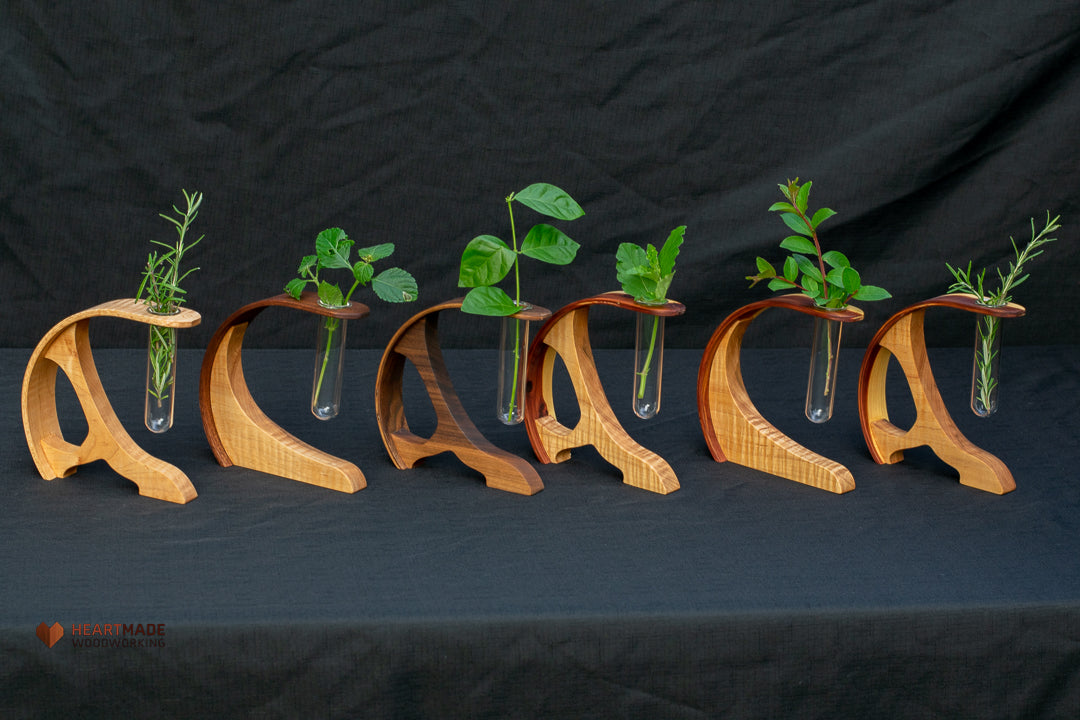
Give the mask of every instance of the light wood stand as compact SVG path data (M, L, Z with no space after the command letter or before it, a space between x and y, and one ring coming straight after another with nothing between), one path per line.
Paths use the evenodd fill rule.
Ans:
M855 488L854 478L846 467L807 449L791 439L765 420L749 398L742 378L740 357L742 339L749 324L762 312L770 307L785 308L816 317L845 322L860 321L863 317L862 311L852 306L841 310L826 310L815 305L813 300L801 294L789 294L770 298L744 306L727 317L715 331L706 348L699 370L697 386L699 416L707 445L716 462L728 461L801 483L842 494Z
M860 371L858 396L862 431L874 460L881 464L901 462L906 449L927 445L943 461L958 471L961 484L1001 495L1016 488L1009 470L1001 460L971 443L957 428L943 402L932 374L924 339L924 315L929 307L946 307L1002 318L1013 318L1025 315L1024 307L1012 303L999 307L989 307L979 304L975 296L964 294L946 294L912 305L893 316L879 330L868 347ZM895 357L904 373L915 405L916 419L913 426L905 431L890 423L885 392L889 360Z
M675 472L664 459L635 442L618 421L606 398L594 361L588 330L589 308L594 305L606 305L658 316L678 316L686 311L682 304L672 301L660 306L637 304L630 295L622 292L610 292L571 303L558 311L539 330L530 348L528 359L525 422L530 442L539 460L545 464L569 460L571 448L593 445L602 457L622 472L624 483L664 495L680 488ZM553 374L556 355L562 358L574 388L580 410L580 420L573 430L558 422L554 411Z
M244 306L231 315L217 330L205 352L200 375L199 402L204 432L218 462L223 468L234 465L351 494L367 486L366 481L357 465L316 449L285 431L266 416L252 398L244 377L242 362L242 346L245 333L252 320L268 307L286 307L317 315L347 320L365 317L370 311L366 305L354 302L348 308L331 309L320 306L315 292L305 292L299 301L284 293Z
M141 495L182 504L195 498L197 493L187 476L176 467L150 455L137 445L123 428L106 396L95 366L89 340L88 325L90 318L112 317L169 328L189 328L199 324L201 317L195 310L184 309L173 315L159 315L150 312L144 303L133 299L118 299L101 304L70 316L52 328L41 340L30 358L24 378L21 402L24 429L32 457L41 476L47 480L72 476L80 466L102 459L119 474L135 483ZM65 441L59 423L56 402L57 370L62 370L71 382L88 424L87 438L78 446Z
M482 435L469 418L455 391L442 355L438 332L438 314L445 310L458 310L463 303L460 298L433 306L414 316L399 329L385 350L378 371L375 395L378 425L385 446L395 466L401 469L413 468L423 459L449 451L466 465L482 474L488 487L530 496L544 489L541 480L529 462L495 446ZM413 364L421 378L433 406L437 420L436 429L430 438L421 438L411 431L406 420L403 399L403 373L406 360ZM523 320L538 321L550 316L550 311L535 307L515 315Z

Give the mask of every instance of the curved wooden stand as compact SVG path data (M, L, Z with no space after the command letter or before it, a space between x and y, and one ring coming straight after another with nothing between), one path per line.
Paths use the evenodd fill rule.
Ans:
M482 474L488 487L530 496L543 489L543 483L529 462L493 445L479 432L466 413L455 391L444 362L438 337L438 316L441 311L459 309L463 300L459 298L428 308L407 321L395 334L384 353L378 371L375 395L378 424L384 444L395 466L402 470L412 468L425 458L449 451L466 465ZM436 430L430 438L424 439L411 432L406 420L402 392L403 371L406 360L412 362L420 376L434 408L437 420ZM542 308L532 308L516 315L534 322L550 316L550 311Z
M196 312L186 308L173 315L159 315L150 312L144 303L133 299L118 299L101 304L70 316L52 328L40 341L30 359L24 378L21 401L24 430L36 467L45 480L72 476L81 465L103 459L119 474L135 483L141 495L182 504L194 499L197 494L188 477L177 468L148 454L134 442L122 426L106 396L94 363L88 332L89 320L96 317L114 317L162 327L187 328L198 325L202 317ZM56 374L58 369L63 371L72 384L88 424L87 438L78 446L65 442L60 428L56 404Z
M946 408L935 383L927 354L923 329L925 310L931 307L946 307L1003 318L1013 318L1025 315L1024 307L1011 303L996 309L979 304L974 296L965 294L946 294L912 305L890 318L875 335L865 354L860 372L858 396L862 431L874 460L881 464L901 462L903 450L927 444L940 459L958 471L961 484L1002 495L1016 488L1010 470L997 457L975 446L958 430ZM916 421L909 430L902 430L889 421L885 392L887 368L891 357L896 358L904 373L916 408Z
M542 463L562 462L570 458L571 448L593 445L603 458L623 472L623 483L665 495L680 488L675 472L664 459L636 443L620 424L610 406L599 378L592 353L588 329L589 308L593 305L607 305L658 316L678 316L686 311L682 304L672 301L660 306L637 304L630 295L622 292L610 292L574 302L557 311L540 329L530 348L527 372L525 423L533 450ZM580 409L580 420L572 431L558 422L554 410L552 380L556 354L562 358L573 385Z
M810 298L800 294L789 294L770 298L744 306L727 317L715 331L706 348L699 370L697 386L699 416L706 442L716 462L729 461L791 480L838 493L848 492L856 486L848 468L807 449L785 435L763 418L748 396L741 373L740 355L742 338L748 326L761 312L770 307L785 308L816 317L846 322L863 320L863 312L852 306L842 310L827 310L816 306Z
M199 399L203 428L217 461L224 467L235 465L351 494L367 486L366 480L356 465L318 450L285 431L266 416L254 401L245 381L242 364L242 344L247 327L253 319L269 306L286 307L322 316L352 319L364 318L370 311L366 305L355 303L346 308L331 309L320 306L315 292L305 292L299 301L286 294L277 295L245 306L232 314L217 330L205 352L200 375Z

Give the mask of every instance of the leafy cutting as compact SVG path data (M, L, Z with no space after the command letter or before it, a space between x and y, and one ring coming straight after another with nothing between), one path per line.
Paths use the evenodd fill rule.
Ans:
M768 211L780 212L782 221L796 234L787 236L779 245L790 252L779 274L771 264L762 257L756 259L758 274L746 277L752 286L767 279L769 289L775 291L795 289L813 299L818 306L834 309L844 308L851 300L878 301L892 296L881 287L863 284L860 274L852 267L847 257L839 251L822 252L817 230L821 223L836 214L831 208L821 208L809 216L808 201L812 181L800 185L797 178L778 186L787 200L772 204Z
M341 228L329 228L319 233L315 241L316 254L303 257L298 268L299 277L287 282L285 292L298 301L309 283L315 285L320 304L332 308L347 307L353 294L358 287L370 284L376 295L384 301L398 303L415 301L418 296L417 283L411 274L401 268L391 267L375 275L373 263L388 257L395 251L394 243L384 243L356 250L358 260L354 263L349 260L354 243ZM348 270L352 273L353 282L348 291L343 293L340 286L320 278L320 271L333 269ZM327 344L329 344L341 321L338 317L326 316ZM316 385L315 395L319 394L329 358L328 354L323 357Z
M178 236L174 245L151 239L152 244L165 248L165 252L151 251L148 256L143 278L136 294L137 301L146 296L145 302L151 312L158 314L172 314L178 312L181 304L185 302L186 291L181 287L181 282L198 268L191 268L181 274L181 263L186 253L198 244L203 236L188 244L187 233L197 214L204 196L198 192L189 193L182 189L187 206L183 211L173 205L176 218L163 213L159 215L175 227ZM148 355L150 371L148 391L157 400L159 407L168 397L172 382L172 372L176 350L174 329L151 325Z
M491 316L510 316L522 309L519 260L522 255L553 265L566 265L573 261L580 246L559 229L544 223L535 225L528 231L519 248L512 205L515 201L543 215L560 220L570 221L583 216L584 212L578 203L559 187L545 183L535 183L505 198L510 218L511 245L492 235L480 235L470 241L462 254L459 271L459 287L471 288L465 297L461 309L466 313ZM513 298L500 288L494 286L508 275L511 269L514 273L515 293Z
M1010 235L1015 260L1010 261L1008 273L1003 274L1000 268L996 270L999 282L998 289L990 291L985 284L986 267L976 275L972 276L972 264L969 260L967 269L946 264L955 281L948 289L948 293L968 293L977 297L979 303L991 307L1000 307L1012 301L1011 292L1028 278L1029 274L1020 275L1026 263L1042 254L1042 246L1057 240L1049 235L1060 228L1059 216L1051 218L1048 211L1044 228L1036 234L1034 218L1030 220L1032 238L1021 251ZM984 409L990 410L993 402L992 395L997 386L993 363L998 352L995 348L1000 326L1000 319L989 315L982 315L977 326L975 361L975 388L976 398Z
M284 290L295 299L300 299L303 291L310 282L316 286L320 303L328 307L344 307L348 305L355 290L370 283L375 294L384 301L397 303L417 300L418 291L415 279L405 270L393 266L375 276L373 263L390 256L395 250L394 243L384 243L356 250L358 259L354 264L349 259L354 243L341 228L330 228L320 232L316 239L316 254L303 257L298 268L299 277L288 282ZM350 271L353 277L353 284L344 294L339 286L320 278L320 272L325 269L342 269Z
M684 239L685 226L679 226L672 230L659 252L650 242L645 249L633 243L621 243L616 254L616 267L617 279L621 284L624 292L632 296L636 302L648 305L660 305L666 303L668 290L675 272L675 263ZM649 348L639 376L637 395L639 399L644 397L648 377L651 367L656 341L659 322L658 316L653 316Z

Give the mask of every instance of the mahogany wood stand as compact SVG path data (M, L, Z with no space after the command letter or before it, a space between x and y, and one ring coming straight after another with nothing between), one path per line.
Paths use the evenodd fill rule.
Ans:
M351 494L367 486L366 480L356 465L316 449L285 431L266 416L252 398L244 377L242 362L242 346L245 333L252 320L268 307L286 307L317 315L349 320L363 318L370 312L365 304L353 303L348 308L330 309L319 305L316 292L304 292L299 301L286 294L277 295L245 306L236 311L218 328L206 350L201 367L199 401L204 432L218 463L225 468L234 465Z
M450 379L441 351L438 332L438 319L440 311L460 309L463 300L459 298L433 306L415 315L398 330L385 350L378 371L375 395L378 426L385 446L395 466L401 469L413 468L423 459L449 451L467 466L482 474L488 487L530 496L543 489L543 483L529 462L495 446L480 433L466 413ZM403 401L403 372L406 360L413 364L422 380L436 414L436 429L430 438L425 439L413 434L407 423ZM550 311L535 307L517 314L519 318L534 321L550 317Z
M865 354L860 372L858 396L862 431L874 460L881 464L901 462L904 450L927 444L940 459L958 471L961 484L1001 495L1015 489L1015 482L1006 465L995 456L975 446L958 430L943 402L933 377L925 345L924 330L925 311L932 307L946 307L1003 318L1013 318L1025 315L1024 307L1012 303L999 307L989 307L979 304L974 296L965 294L946 294L912 305L890 318L875 335ZM914 426L905 431L892 424L889 420L885 391L888 360L895 356L905 375L917 411Z
M589 308L594 305L606 305L658 316L678 316L686 311L682 304L670 300L663 306L650 306L636 303L630 295L622 292L609 292L574 302L560 309L541 327L530 347L527 372L525 422L530 442L539 460L546 464L568 460L572 448L593 445L602 457L622 472L624 483L664 495L680 488L675 472L662 457L646 449L633 440L618 421L608 402L598 375L592 352L588 329ZM580 409L580 420L572 430L559 423L555 415L553 397L553 372L556 355L562 358L572 383Z
M699 418L708 448L716 462L729 461L794 481L838 493L847 492L855 488L854 479L847 468L798 444L765 420L749 398L742 378L740 357L742 339L749 324L762 312L771 307L784 308L817 317L844 322L863 320L863 311L851 306L842 310L827 310L816 306L812 299L800 294L790 294L770 298L744 306L727 317L716 330L708 343L699 369L697 386Z
M118 299L101 304L70 316L52 328L38 344L29 361L22 386L21 404L24 429L32 457L41 476L47 480L72 476L80 466L102 459L119 474L135 483L141 495L182 504L198 496L188 477L176 467L150 455L135 443L122 426L106 396L95 366L89 340L88 321L96 317L114 317L151 325L174 328L189 328L199 324L201 317L195 310L183 309L173 315L159 315L150 312L144 303L133 299ZM80 446L65 442L59 423L56 404L56 373L61 369L73 386L88 425L88 434Z

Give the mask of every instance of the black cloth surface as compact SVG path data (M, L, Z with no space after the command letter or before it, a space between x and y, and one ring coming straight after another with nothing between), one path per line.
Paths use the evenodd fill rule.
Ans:
M280 292L323 228L342 227L362 246L389 241L398 245L392 260L417 276L423 305L456 296L459 256L470 238L486 233L511 241L504 197L534 182L554 182L579 200L587 216L559 226L583 246L572 266L557 269L527 259L523 268L523 299L550 309L616 287L614 255L620 242L661 244L673 226L688 226L672 292L689 310L667 338L673 347L702 348L719 317L767 291L744 291L759 254L779 264L787 228L769 208L786 178L814 181L811 204L839 213L821 226L823 244L846 254L866 282L888 288L896 299L874 306L882 317L944 290L952 280L944 264L998 268L1047 211L1063 216L1059 242L1031 267L1032 277L1015 297L1031 311L1011 342L1080 344L1078 325L1058 323L1055 310L1080 304L1080 287L1059 269L1076 266L1079 206L1072 179L1080 162L1080 5L1074 0L1001 0L747 3L688 0L628 0L612 3L469 1L216 3L11 0L0 7L0 262L0 347L32 347L46 328L86 306L135 294L152 240L169 240L173 230L157 215L182 202L181 187L206 194L194 231L207 237L190 255L189 304L207 318L181 342L204 348L215 326L238 306ZM263 347L307 347L308 337L281 315L262 319ZM772 347L798 346L780 324L763 318ZM411 308L382 306L386 333L411 315ZM131 347L130 335L103 329L100 346ZM603 325L593 337L599 347L624 347ZM947 328L943 344L967 345L967 331ZM856 346L869 342L870 324L850 329ZM464 348L487 347L483 339L465 335L453 341ZM541 218L520 208L518 234ZM380 349L390 336L373 332L361 346Z
M966 409L971 353L932 348L930 357L946 402L964 434L1010 466L1018 489L1002 497L960 486L953 471L923 448L893 467L874 464L860 434L854 389L862 350L842 350L836 416L822 427L801 419L806 352L748 348L743 363L748 390L762 413L789 436L852 470L857 488L838 496L709 458L696 416L695 385L700 350L667 351L663 409L653 422L638 421L629 413L630 351L599 350L596 357L611 403L632 437L669 460L682 488L665 497L630 487L591 449L577 450L567 463L537 467L546 489L530 498L487 489L481 477L447 454L408 472L394 469L381 445L371 404L378 351L350 350L343 414L327 424L309 414L311 352L247 349L244 371L255 398L270 417L301 439L360 465L369 486L353 496L215 463L200 427L196 391L201 353L182 350L176 426L160 437L141 429L143 355L135 350L97 350L97 365L116 412L138 444L188 473L200 496L184 507L145 498L101 462L82 468L70 478L45 482L36 474L15 412L0 414L5 500L1 509L0 713L5 717L234 716L287 717L1072 717L1080 700L1080 489L1075 478L1080 364L1075 346L1006 348L1001 412L979 421ZM535 462L522 427L504 428L493 417L488 376L493 351L448 350L451 375L475 423L495 444ZM139 648L73 647L73 624L164 624L163 645ZM29 350L0 350L2 406L14 409ZM69 391L61 393L62 423L70 441L79 437L78 407ZM405 389L410 422L422 433L425 415L417 382ZM60 622L67 634L49 649L33 633L41 623ZM903 387L889 379L895 419L902 423ZM561 419L573 409L559 397Z

